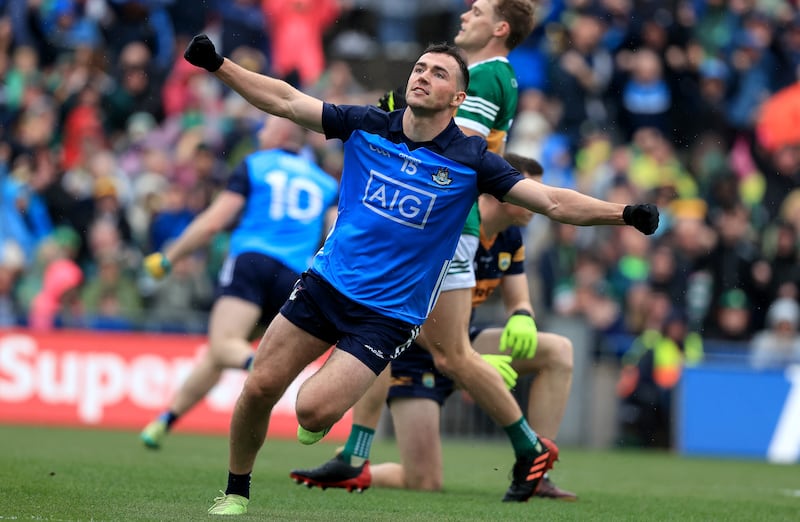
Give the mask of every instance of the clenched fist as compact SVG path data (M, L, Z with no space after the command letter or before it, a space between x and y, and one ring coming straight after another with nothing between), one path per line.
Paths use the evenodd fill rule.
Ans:
M626 224L634 227L641 232L647 235L653 234L659 226L659 212L657 207L652 204L639 204L637 205L629 205L624 208L623 215L623 219Z
M210 72L214 72L220 68L224 60L222 56L216 52L213 42L204 33L193 37L191 41L188 45L184 53L184 58L190 63L198 67L202 67Z

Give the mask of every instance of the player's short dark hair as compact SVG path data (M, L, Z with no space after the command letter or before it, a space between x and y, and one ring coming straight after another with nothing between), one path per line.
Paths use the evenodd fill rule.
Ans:
M456 46L446 43L437 43L435 44L429 44L425 49L422 54L432 53L445 54L453 57L457 61L463 80L463 90L466 91L469 85L469 71L467 63L462 51Z
M508 23L510 27L510 31L505 43L506 47L510 50L514 49L528 37L534 29L535 21L534 14L536 3L532 0L499 0L495 7L495 11L500 18Z
M514 153L505 153L503 157L513 167L521 173L533 176L543 176L543 167L537 160L519 155Z

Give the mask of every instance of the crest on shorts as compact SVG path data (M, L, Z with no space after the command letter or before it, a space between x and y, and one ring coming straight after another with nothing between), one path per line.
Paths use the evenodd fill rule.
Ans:
M454 181L450 176L448 167L439 167L436 173L431 176L434 182L441 186L446 186L452 183Z
M498 266L501 271L506 271L510 267L511 261L511 254L507 252L501 252L498 257Z
M429 388L434 388L435 384L435 377L433 373L429 372L426 372L422 374L422 383L424 387Z

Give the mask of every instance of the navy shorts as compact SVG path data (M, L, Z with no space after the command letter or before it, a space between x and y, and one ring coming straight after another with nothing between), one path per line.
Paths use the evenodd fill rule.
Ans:
M290 322L308 333L349 353L361 361L377 375L409 346L419 333L419 326L385 316L350 299L339 292L318 274L310 270L303 273L280 311Z
M431 354L418 344L412 342L412 346L391 363L391 384L387 398L387 404L394 398L423 398L432 400L442 406L446 400L456 387L454 381L437 370ZM470 327L470 341L473 341L482 330L482 328Z
M387 398L389 405L394 398L423 398L433 400L441 406L453 391L455 386L454 381L447 377L436 369L432 355L418 344L413 343L410 348L391 363L391 384Z
M216 297L227 296L236 297L252 303L261 308L261 323L268 323L274 318L290 294L295 283L300 278L298 274L280 262L269 256L258 253L245 252L235 256L231 256L226 259L219 274Z

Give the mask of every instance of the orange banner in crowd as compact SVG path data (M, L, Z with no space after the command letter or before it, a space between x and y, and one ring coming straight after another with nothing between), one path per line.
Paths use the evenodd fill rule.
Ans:
M0 330L0 423L81 426L139 430L166 407L206 346L204 337L196 336L136 333L114 333L83 331L57 331L49 333L34 333L23 330ZM228 370L207 397L176 424L176 431L228 434L231 414L246 376L244 371ZM273 410L268 435L283 438L295 438L297 426L294 404L299 386L323 364L327 354L307 367L292 384ZM325 439L344 441L349 431L351 416L349 411Z

